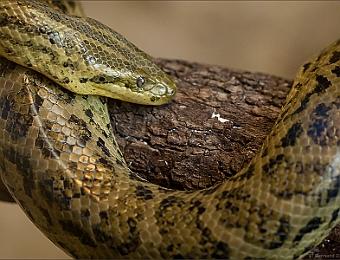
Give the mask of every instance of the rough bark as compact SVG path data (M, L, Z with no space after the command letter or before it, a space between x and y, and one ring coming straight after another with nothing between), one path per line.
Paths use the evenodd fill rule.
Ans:
M132 170L152 182L170 188L183 190L200 189L212 186L232 176L245 166L255 154L270 131L291 87L292 81L261 73L254 73L217 66L206 65L176 60L154 59L157 64L174 78L179 88L178 93L173 101L166 105L156 107L138 105L115 100L109 100L109 107L116 138L127 162ZM318 256L335 254L340 251L340 242L339 229L334 229L330 236L316 249L305 258L314 258ZM0 184L0 199L4 199L1 189Z
M131 169L150 181L168 187L176 189L199 189L211 186L232 176L245 166L255 154L272 127L289 90L292 82L284 79L260 73L233 70L222 67L172 60L156 60L160 67L174 78L179 88L178 92L174 100L166 105L156 107L137 105L110 99L109 106L117 140Z

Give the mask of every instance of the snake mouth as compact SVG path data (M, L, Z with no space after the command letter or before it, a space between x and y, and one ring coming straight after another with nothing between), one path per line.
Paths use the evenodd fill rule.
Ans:
M161 79L157 78L147 77L143 77L143 84L138 84L126 85L126 89L130 90L131 100L129 97L129 101L140 104L151 105L161 105L169 102L173 98L177 91L177 87L174 81L169 77L165 73ZM138 80L142 77L137 77L137 84ZM127 98L123 100L128 101ZM134 96L134 98L131 97Z
M129 100L125 99L125 101L146 105L162 105L167 103L172 100L177 91L177 87L175 84L169 85L165 83L161 82L163 83L149 84L143 87L140 92L135 92L130 89L126 89L131 93Z
M102 85L103 84L94 84L92 89L96 92L90 92L86 94L104 96L111 98L121 100L125 102L129 102L144 105L162 105L167 103L173 98L177 91L177 87L175 84L171 85L161 82L154 84L146 84L141 88L131 87L127 84L120 82L119 83Z
M173 98L177 91L177 87L173 79L163 72L160 75L152 76L142 71L136 71L133 73L130 71L122 73L118 73L113 71L106 71L106 73L97 74L86 80L80 78L80 83L85 85L81 88L89 94L101 95L117 99L128 102L147 105L161 105L167 103ZM90 87L85 87L86 83ZM85 94L84 92L79 94Z
M172 84L171 84L163 82L158 82L160 83L152 84L148 84L148 85L143 87L144 92L148 92L153 95L166 98L170 98L169 99L173 97L177 91L177 87L173 81Z

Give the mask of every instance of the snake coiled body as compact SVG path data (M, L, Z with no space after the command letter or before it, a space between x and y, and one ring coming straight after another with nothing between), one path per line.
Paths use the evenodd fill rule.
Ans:
M152 184L132 173L128 168L115 140L106 107L105 98L93 95L79 95L59 86L67 76L79 88L79 75L71 79L64 69L78 63L91 69L88 78L96 79L96 72L86 61L83 65L77 60L60 58L61 64L52 60L47 50L56 44L47 39L40 48L31 48L33 57L38 60L51 59L42 66L47 77L7 60L16 58L21 49L9 46L22 46L29 49L34 37L48 39L47 34L31 35L25 40L15 38L20 30L24 31L28 28L19 10L25 10L33 16L45 12L53 33L57 32L62 14L34 2L0 2L0 13L1 55L7 57L0 59L0 162L1 176L14 198L39 229L57 245L65 250L69 255L79 258L232 258L236 259L253 258L296 258L304 255L321 241L339 221L340 197L340 41L335 42L300 68L291 91L276 123L258 153L246 168L227 181L209 189L191 192L174 191ZM122 51L129 47L129 60L136 61L127 69L117 63L115 75L122 75L119 79L107 74L103 81L130 88L128 93L137 92L140 96L145 82L156 82L155 91L140 103L153 102L160 99L151 97L158 93L173 95L172 80L165 75L157 77L142 68L151 64L146 55L108 28L100 27L108 36L97 39L99 44L110 45L105 41L116 34L116 47L123 42L128 46L111 51ZM28 65L34 69L39 66L25 60ZM64 54L68 52L64 45L60 44ZM121 96L115 88L113 97ZM92 26L99 26L99 22L91 22ZM87 21L81 20L79 24L87 25ZM153 88L146 83L146 91ZM82 34L75 29L74 33Z

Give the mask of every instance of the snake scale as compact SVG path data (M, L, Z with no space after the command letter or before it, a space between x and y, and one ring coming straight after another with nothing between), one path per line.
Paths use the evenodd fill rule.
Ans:
M143 104L161 104L170 100L176 91L175 83L152 63L148 56L119 34L98 22L88 18L72 17L34 1L1 1L0 6L0 55L4 57L0 59L0 169L2 178L12 195L33 223L53 242L71 256L79 258L229 258L234 259L257 258L284 259L301 257L319 243L339 221L340 195L340 41L335 42L301 67L276 123L260 150L247 167L225 182L205 190L191 192L170 190L147 182L129 170L117 145L107 111L106 98L96 95L103 95ZM49 1L62 11L66 9L61 2ZM70 2L68 8L75 8Z

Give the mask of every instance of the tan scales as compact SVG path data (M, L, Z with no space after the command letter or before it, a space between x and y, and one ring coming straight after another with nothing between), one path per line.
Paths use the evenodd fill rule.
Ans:
M12 194L29 217L47 237L73 257L82 258L278 258L286 259L302 256L319 243L339 221L340 199L340 157L339 153L340 115L340 42L335 42L301 68L276 124L256 156L246 168L224 183L203 191L188 192L172 191L147 182L130 172L116 143L107 111L106 99L98 96L81 96L59 87L74 85L71 90L84 94L79 86L92 80L97 92L90 92L141 103L160 104L170 100L176 91L173 81L156 67L143 52L116 33L92 19L69 17L35 2L0 1L0 54L6 58L0 58L0 162L1 176ZM70 37L60 40L61 35L69 30L83 45L74 46ZM37 72L13 63L7 59L35 69L56 81L55 83ZM103 54L110 53L117 61L111 61ZM71 21L66 29L64 21ZM111 67L113 74L109 74L107 67ZM104 71L94 70L105 66ZM84 33L88 29L95 34Z

